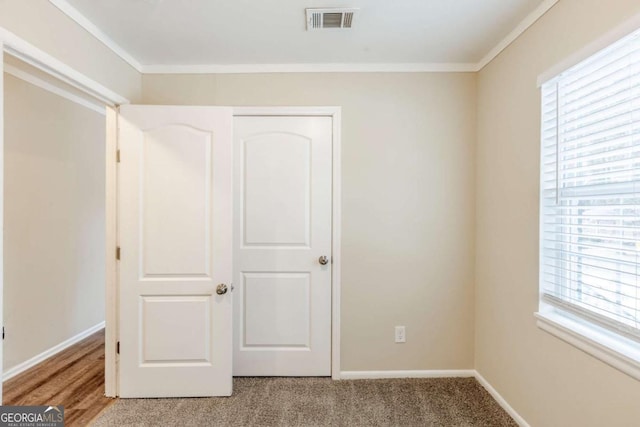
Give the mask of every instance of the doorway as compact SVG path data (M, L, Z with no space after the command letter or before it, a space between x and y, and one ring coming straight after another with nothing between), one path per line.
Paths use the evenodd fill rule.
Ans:
M113 106L129 103L127 99L70 67L54 57L3 28L0 28L0 49L3 58L0 62L0 71L4 71L8 61L19 60L33 68L26 79L32 83L36 80L50 92L67 98L75 103L97 110L104 115L104 106ZM104 269L107 285L107 309L113 308L116 270L111 262L115 248L114 233L116 213L115 198L111 197L115 188L115 145L110 145L111 139L107 138L102 149L106 149L106 172L104 178L106 182L106 210L104 214L106 219L107 239ZM112 313L106 313L105 339L105 395L116 396L115 371L116 370L115 351L117 327L116 323L117 319ZM4 136L7 125L3 106L4 102L0 103L0 153L4 154ZM3 214L4 208L4 186L0 186L0 222L4 222ZM4 77L0 82L0 99L5 100ZM3 277L0 277L0 300L4 297L4 288ZM4 175L4 156L0 156L0 169ZM3 346L0 340L0 363L3 358ZM0 261L0 269L3 269L4 255ZM0 227L0 237L4 238L3 227ZM0 302L0 312L4 305ZM51 349L58 350L61 348L57 347ZM104 137L103 131L100 137ZM0 389L0 400L2 394Z
M65 404L69 420L90 415L85 403L90 399L98 410L104 403L104 390L105 262L105 105L56 78L13 56L4 55L3 64L4 144L2 152L4 159L4 218L3 325L5 333L3 369L4 405L56 403ZM71 396L80 394L81 389L86 398L84 402L74 401ZM56 382L44 381L50 376L55 376Z

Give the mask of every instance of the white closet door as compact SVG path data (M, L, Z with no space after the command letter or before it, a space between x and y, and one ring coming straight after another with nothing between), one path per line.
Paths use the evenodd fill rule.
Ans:
M234 122L234 284L236 288L234 314L234 376L329 376L331 372L331 233L332 119L328 117L235 117Z

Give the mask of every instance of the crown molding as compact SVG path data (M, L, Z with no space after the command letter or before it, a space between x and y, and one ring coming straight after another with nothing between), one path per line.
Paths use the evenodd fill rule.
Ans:
M476 64L470 63L310 63L306 64L223 64L181 65L144 65L141 70L145 74L216 74L259 73L331 73L350 72L367 73L371 72L388 73L396 72L400 73L415 72L476 72Z
M141 63L114 41L92 22L74 7L65 0L49 0L49 2L57 8L111 50L122 59L139 72L142 73L142 68Z
M115 42L66 0L48 0L56 7L106 46L140 73L145 74L226 74L249 73L343 73L354 72L363 73L376 72L380 73L457 72L477 72L481 70L494 59L560 0L545 0L519 23L510 33L495 46L477 63L318 63L296 64L215 64L175 65L167 64L143 65L135 58Z
M530 27L550 9L560 0L546 0L542 3L528 15L502 40L493 48L478 62L476 71L480 71L494 59Z

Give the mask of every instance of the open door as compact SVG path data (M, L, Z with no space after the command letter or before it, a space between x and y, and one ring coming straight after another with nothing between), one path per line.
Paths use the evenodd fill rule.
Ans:
M156 397L229 396L232 388L232 109L219 107L134 106L121 106L118 121L118 140L120 155L118 182L119 292L120 361L119 366L119 397Z

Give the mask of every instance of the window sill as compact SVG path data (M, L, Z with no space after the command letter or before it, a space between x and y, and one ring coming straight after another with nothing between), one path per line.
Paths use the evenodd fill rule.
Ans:
M537 327L555 336L638 380L640 380L640 343L621 337L567 314L554 310L545 310L545 312L533 313L537 319Z

